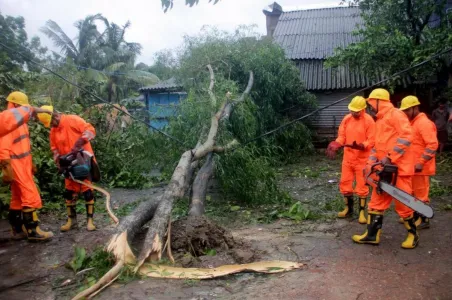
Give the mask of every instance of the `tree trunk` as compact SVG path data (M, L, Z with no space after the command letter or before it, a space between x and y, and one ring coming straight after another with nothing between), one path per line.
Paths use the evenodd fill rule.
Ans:
M205 162L201 169L199 171L194 181L193 186L193 194L191 200L189 212L189 216L200 216L204 214L205 210L205 205L204 205L206 197L208 186L209 180L213 173L214 169L214 165L213 154L209 153Z
M107 99L110 104L112 102L113 92L113 81L111 78L108 83L108 88L107 86L108 92L108 99Z
M161 259L163 247L163 240L166 232L169 219L172 209L174 200L184 196L187 176L190 170L193 156L193 152L188 149L182 156L174 172L170 183L167 187L163 196L150 223L148 231L144 242L144 246L140 253L135 271L143 264L145 260L149 259L152 261L157 261Z

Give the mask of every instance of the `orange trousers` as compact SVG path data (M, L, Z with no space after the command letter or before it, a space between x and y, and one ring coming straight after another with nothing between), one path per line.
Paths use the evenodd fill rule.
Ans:
M11 160L11 164L13 169L14 176L14 180L11 184L11 194L10 209L15 210L21 210L25 207L33 208L38 209L42 208L42 202L40 194L36 185L33 178L32 167L32 159L31 155L27 155L29 156L19 159Z
M35 183L32 181L24 181L19 178L15 178L11 185L11 193L12 195L10 203L10 210L21 210L25 207L33 208L38 209L42 208L42 201L38 190Z
M368 211L384 211L390 207L393 198L388 194L383 192L382 194L377 194L375 187L372 193L371 199L368 204ZM396 184L396 187L412 195L412 176L398 176ZM395 199L395 209L399 216L403 218L408 218L413 214L413 210Z
M429 202L429 196L430 180L429 176L423 175L416 175L412 177L412 179L413 195L420 200L424 202Z
M65 189L73 192L74 193L83 193L89 190L91 190L90 188L84 185L77 183L70 179L65 179ZM85 182L89 184L92 182L86 179L82 181Z
M360 197L366 197L369 193L369 188L366 184L364 175L362 170L365 168L365 164L357 164L353 162L348 162L344 161L342 164L341 177L339 185L340 192L345 196L351 196L355 194ZM355 188L353 190L353 183L356 182Z

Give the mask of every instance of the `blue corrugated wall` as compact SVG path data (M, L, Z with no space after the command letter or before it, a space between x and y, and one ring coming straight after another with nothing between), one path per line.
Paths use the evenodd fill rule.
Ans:
M150 117L150 125L156 128L160 129L168 125L169 118L176 115L177 108L176 105L181 101L187 97L186 93L174 92L166 92L164 93L148 93L146 99L148 104Z

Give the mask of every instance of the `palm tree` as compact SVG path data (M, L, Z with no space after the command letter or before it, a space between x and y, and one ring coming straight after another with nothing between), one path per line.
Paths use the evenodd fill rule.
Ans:
M46 26L41 28L41 31L53 41L55 46L57 46L65 56L71 58L76 65L86 67L93 67L97 60L97 57L99 53L99 42L101 35L98 30L95 22L106 19L100 14L86 16L85 19L77 21L74 26L78 28L77 43L75 44L54 20L49 20L46 22Z
M42 32L52 39L54 43L66 57L72 59L78 68L85 67L83 79L87 80L96 81L102 84L101 92L107 94L109 102L115 101L116 102L122 97L127 97L128 90L121 88L121 84L134 85L138 84L143 85L155 84L159 81L158 77L151 73L141 70L135 69L135 63L137 56L141 54L142 46L138 43L130 43L125 40L125 32L132 25L128 21L124 26L120 26L114 23L110 23L107 19L100 14L87 16L85 19L77 21L74 25L78 29L78 33L75 44L61 28L57 23L51 20L47 21L45 27L41 28ZM106 27L104 31L100 33L95 21L102 21Z
M102 35L101 47L103 56L99 63L103 64L100 66L105 72L108 78L106 88L110 103L115 95L115 102L118 101L120 96L125 97L126 93L120 88L120 83L126 83L129 81L143 85L155 84L159 81L158 77L151 73L135 68L135 63L137 56L141 54L142 46L138 43L130 43L125 40L125 34L127 29L132 25L129 21L125 25L121 26L114 23L110 23L104 18L106 29Z

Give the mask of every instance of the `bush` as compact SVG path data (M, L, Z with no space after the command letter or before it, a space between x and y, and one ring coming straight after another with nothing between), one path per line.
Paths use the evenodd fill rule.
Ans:
M270 159L264 156L260 156L254 146L248 146L250 147L240 148L235 151L216 157L216 174L225 193L236 200L251 205L257 205L265 203L278 203L286 199L285 195L278 189L276 174L275 170L272 168Z

